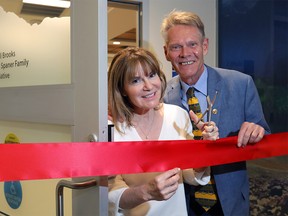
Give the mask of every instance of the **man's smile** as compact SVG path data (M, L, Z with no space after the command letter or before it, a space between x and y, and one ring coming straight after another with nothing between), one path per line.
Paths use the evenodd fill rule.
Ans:
M186 62L181 62L178 64L183 65L190 65L194 63L196 61L188 61Z

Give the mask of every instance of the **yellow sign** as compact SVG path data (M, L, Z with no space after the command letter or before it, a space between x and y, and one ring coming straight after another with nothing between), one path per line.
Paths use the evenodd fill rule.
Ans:
M20 143L19 139L18 138L15 134L11 133L7 135L5 139L4 143Z

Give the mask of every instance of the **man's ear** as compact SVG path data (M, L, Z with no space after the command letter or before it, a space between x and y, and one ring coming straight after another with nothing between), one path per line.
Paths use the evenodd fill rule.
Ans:
M169 59L167 48L165 44L163 47L165 56L167 61L170 61L170 57Z
M209 39L207 38L205 38L203 42L203 54L204 56L207 55L209 46Z

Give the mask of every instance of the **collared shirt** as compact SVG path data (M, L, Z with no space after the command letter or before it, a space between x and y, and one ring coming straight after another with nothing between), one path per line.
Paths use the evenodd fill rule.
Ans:
M190 86L185 83L180 79L181 89L181 93L180 91L182 103L187 110L189 110L187 102L187 98L186 93L189 87L193 87L198 91L195 91L195 95L198 99L201 109L202 114L207 108L207 99L206 101L207 93L207 84L208 74L206 66L204 64L204 70L202 74L199 79L195 85ZM204 119L206 122L207 120L207 114Z

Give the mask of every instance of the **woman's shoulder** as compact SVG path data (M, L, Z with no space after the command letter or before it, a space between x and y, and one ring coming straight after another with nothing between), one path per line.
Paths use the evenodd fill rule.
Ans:
M175 111L180 112L187 113L187 111L181 107L178 106L178 105L163 103L164 108L165 112Z
M165 103L163 104L164 108L164 115L169 118L172 119L172 118L175 119L186 119L188 118L189 120L189 115L187 111L181 107L178 106L173 104L167 104Z

